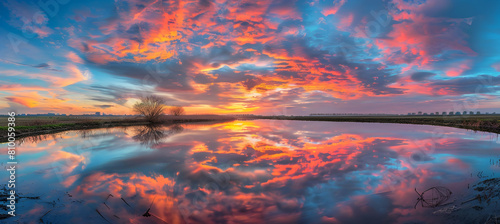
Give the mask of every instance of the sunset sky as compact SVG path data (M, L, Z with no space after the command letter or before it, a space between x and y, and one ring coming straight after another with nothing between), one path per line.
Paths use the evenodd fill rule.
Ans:
M35 1L19 1L5 0L0 3L0 110L2 114L12 110L22 113L44 113L51 112L73 114L101 112L117 114L130 114L132 105L142 96L156 94L165 97L170 105L185 106L188 114L205 113L239 113L301 115L312 113L390 113L464 111L500 112L500 1L430 0L340 0L318 1L195 0L191 1L145 0L108 1L102 0L57 0Z

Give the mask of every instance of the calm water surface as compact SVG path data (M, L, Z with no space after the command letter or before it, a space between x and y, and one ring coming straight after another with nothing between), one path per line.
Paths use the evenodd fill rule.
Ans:
M468 203L462 204L471 193L472 186L480 181L499 176L500 142L497 135L451 128L418 125L256 120L211 124L187 124L165 127L134 127L73 131L24 139L18 149L18 164L17 189L21 197L16 210L17 216L1 220L6 222L57 223L438 223L483 222L491 215L500 215L496 202L480 205L483 209L471 209ZM453 193L445 204L436 208L422 207L421 203L414 207L418 197L415 188L420 192L435 186L444 186ZM6 150L2 150L1 165L6 168ZM7 170L0 173L2 184L7 182Z

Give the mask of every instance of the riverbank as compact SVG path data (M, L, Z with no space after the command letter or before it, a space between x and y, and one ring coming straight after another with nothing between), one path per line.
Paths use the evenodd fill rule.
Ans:
M149 125L150 123L141 117L119 116L98 117L96 116L55 116L51 117L45 116L35 117L16 117L15 126L16 139L32 136L56 133L64 131L114 127L118 127L142 125ZM161 125L177 124L184 123L218 121L226 121L235 120L235 118L231 116L205 115L184 115L180 116L165 116L161 118L161 121L154 124ZM2 126L0 126L0 142L8 142L8 133L7 122L3 122ZM6 120L8 117L2 117Z
M443 126L496 133L500 134L500 115L494 115L449 116L247 116L241 117L218 115L184 115L182 116L164 116L159 124L170 124L194 122L221 121L228 121L238 119L263 119L286 120L320 121L341 122L358 122L381 123L395 123L425 125ZM70 130L92 129L97 128L126 126L145 125L152 124L140 117L120 116L105 117L83 116L55 116L53 117L16 117L16 139L31 136L55 133ZM8 130L7 126L0 126L0 142L6 142ZM1 122L6 125L8 122Z
M455 116L256 116L252 118L257 119L291 120L316 121L345 122L358 122L381 123L394 123L409 124L426 125L443 126L467 129L471 130L491 132L500 134L500 115L468 115L460 116Z

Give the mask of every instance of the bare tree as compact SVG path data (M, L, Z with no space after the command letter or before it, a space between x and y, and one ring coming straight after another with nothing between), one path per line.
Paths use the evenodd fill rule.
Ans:
M171 108L170 106L170 110L169 108L171 114L175 116L183 115L185 112L184 108L180 106L172 106Z
M146 120L150 121L151 122L156 122L158 121L160 116L163 114L166 107L164 99L158 96L152 95L141 98L141 102L136 103L133 108L135 112L136 112L144 116L145 116Z

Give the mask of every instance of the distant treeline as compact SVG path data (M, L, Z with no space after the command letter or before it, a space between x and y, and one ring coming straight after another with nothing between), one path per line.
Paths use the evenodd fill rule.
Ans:
M310 116L394 116L399 114L393 114L375 113L370 113L366 114L358 113L311 113Z

